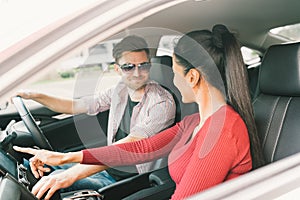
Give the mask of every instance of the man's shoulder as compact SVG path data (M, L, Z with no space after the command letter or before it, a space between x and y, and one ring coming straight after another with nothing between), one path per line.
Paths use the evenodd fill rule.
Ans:
M169 91L165 88L155 81L151 80L153 81L149 81L147 85L146 93L147 93L152 96L156 96L164 98L168 97L172 97L172 95L170 91Z

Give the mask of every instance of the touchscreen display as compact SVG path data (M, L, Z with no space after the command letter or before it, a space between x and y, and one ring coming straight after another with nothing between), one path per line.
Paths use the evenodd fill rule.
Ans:
M3 151L4 150L0 150L0 170L4 172L7 172L11 175L18 180L17 167L17 162Z

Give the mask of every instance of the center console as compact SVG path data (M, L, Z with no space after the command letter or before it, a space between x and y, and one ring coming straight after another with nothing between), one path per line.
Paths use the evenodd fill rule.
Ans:
M11 199L15 199L17 200L22 199L26 199L30 200L32 199L36 199L34 195L30 192L29 187L30 187L30 183L28 180L27 172L27 168L20 164L12 157L8 154L2 150L0 148L0 200Z

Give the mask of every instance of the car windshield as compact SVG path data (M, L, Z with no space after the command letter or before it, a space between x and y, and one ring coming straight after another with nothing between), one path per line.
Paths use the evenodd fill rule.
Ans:
M41 1L37 0L28 0L24 1L14 0L0 0L0 23L1 27L0 36L0 52L33 33L65 16L66 16L74 12L80 8L89 5L97 0L67 0L63 1L59 0L45 0Z

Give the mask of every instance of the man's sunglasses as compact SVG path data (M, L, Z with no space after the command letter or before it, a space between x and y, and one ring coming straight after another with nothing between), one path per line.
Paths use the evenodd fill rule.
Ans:
M144 62L137 65L135 64L127 63L122 65L118 64L124 73L125 72L133 72L136 66L137 66L139 70L145 71L149 71L151 66L151 63L149 62Z

